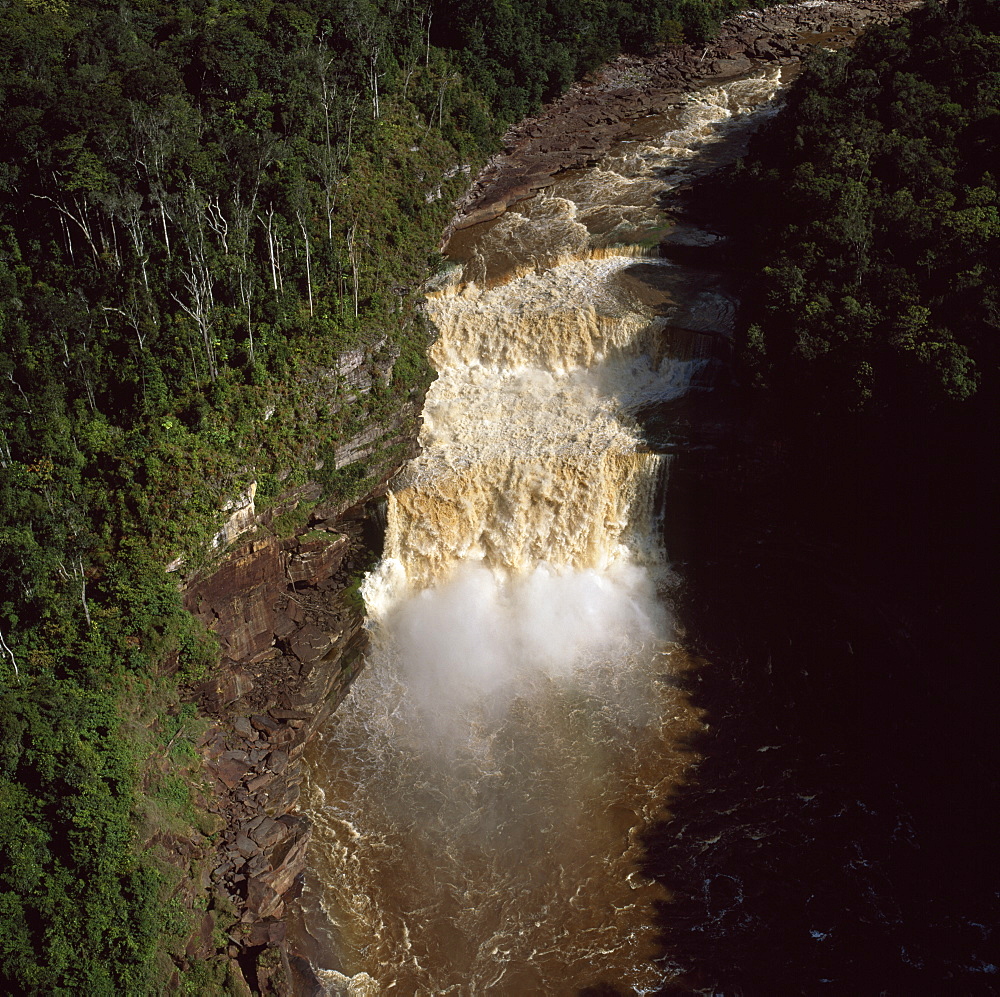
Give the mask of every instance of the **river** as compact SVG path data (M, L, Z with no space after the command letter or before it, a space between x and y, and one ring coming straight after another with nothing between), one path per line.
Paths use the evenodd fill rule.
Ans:
M682 690L684 674L697 666L677 641L668 605L674 583L657 510L669 477L669 432L653 443L636 416L709 386L735 305L719 276L689 271L658 258L657 246L669 225L659 206L663 194L738 152L758 120L772 112L781 81L778 69L693 93L683 105L643 120L634 135L592 168L563 175L555 185L495 221L459 235L448 248L454 264L428 291L428 313L439 334L430 356L439 375L426 397L420 454L391 484L385 557L363 586L374 639L366 669L312 751L305 807L315 827L307 905L340 964L321 973L331 994L572 994L595 985L652 994L671 971L657 956L654 904L671 899L665 887L641 874L642 837L686 780L705 721Z

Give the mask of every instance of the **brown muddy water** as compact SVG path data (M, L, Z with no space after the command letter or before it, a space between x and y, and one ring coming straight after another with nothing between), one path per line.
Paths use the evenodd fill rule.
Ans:
M497 221L462 235L450 249L457 265L428 295L428 312L440 335L431 353L439 376L426 399L421 455L392 483L384 560L364 584L374 640L367 667L312 752L305 808L316 825L306 903L339 960L320 974L333 994L570 994L601 980L649 994L661 983L652 904L670 898L665 888L640 873L640 837L684 780L694 757L687 746L703 722L678 685L693 663L676 641L666 597L673 584L655 511L670 460L650 447L635 413L687 394L713 363L715 337L729 332L734 304L717 276L688 273L654 255L667 224L658 205L662 192L738 151L756 116L766 115L781 84L777 71L703 90L668 115L644 121L638 134L590 170L576 171Z
M698 91L668 113L641 121L634 135L591 169L575 171L494 222L458 234L448 249L455 265L428 290L428 313L439 334L431 355L439 376L426 397L421 453L391 485L384 559L363 585L373 640L365 672L311 750L303 808L315 825L303 904L308 928L320 941L320 976L330 995L630 995L659 993L728 995L987 993L997 968L985 953L994 928L970 915L946 926L972 941L930 984L918 936L939 931L943 917L928 913L926 930L911 931L913 913L935 897L919 889L903 900L886 884L886 850L917 848L903 805L878 812L853 789L858 764L837 747L855 736L836 720L842 685L799 726L803 677L851 645L837 627L779 627L795 661L765 642L746 647L757 663L726 671L685 651L684 625L707 611L722 619L774 589L760 577L761 563L786 564L803 555L780 544L734 572L718 561L720 603L676 616L679 563L702 549L721 550L732 507L711 523L712 498L684 482L712 442L690 422L723 367L736 304L731 278L659 259L656 248L671 226L661 205L692 176L737 156L757 123L774 113L783 82L777 69ZM816 619L794 584L785 586L781 620ZM690 227L671 239L710 245L715 236ZM872 792L892 801L895 788L880 783ZM682 537L685 522L697 523L699 538Z

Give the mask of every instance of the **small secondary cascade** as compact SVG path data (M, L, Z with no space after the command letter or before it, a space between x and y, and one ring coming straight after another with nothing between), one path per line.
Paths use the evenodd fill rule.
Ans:
M568 993L602 982L648 994L663 980L648 912L661 889L637 875L638 834L682 779L691 759L681 746L701 721L668 678L689 664L673 644L662 592L669 578L655 523L656 498L669 458L649 449L635 413L682 396L707 360L690 342L702 329L716 332L732 304L720 289L650 255L664 229L655 194L737 149L754 116L741 112L767 103L781 84L775 72L703 91L591 170L577 172L483 230L450 278L428 295L428 312L439 334L430 356L439 373L426 398L421 454L392 482L384 559L362 588L374 630L369 665L314 750L306 799L316 828L310 903L324 911L338 966L323 973L331 995Z

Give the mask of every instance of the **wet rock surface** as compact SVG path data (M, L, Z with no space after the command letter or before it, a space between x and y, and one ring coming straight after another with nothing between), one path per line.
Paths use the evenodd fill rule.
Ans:
M539 114L516 125L503 137L504 151L493 158L476 179L465 198L457 204L457 214L441 240L444 246L454 232L497 218L512 205L553 183L557 173L593 164L634 128L636 120L683 101L685 93L699 86L743 75L763 64L790 64L817 45L837 46L850 43L867 25L886 21L917 5L911 0L863 0L859 2L837 2L778 6L765 11L748 11L725 22L717 39L707 47L669 46L650 57L622 56L574 86Z

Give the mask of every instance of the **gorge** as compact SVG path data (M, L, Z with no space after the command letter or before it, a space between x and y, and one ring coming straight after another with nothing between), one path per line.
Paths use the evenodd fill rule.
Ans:
M23 993L365 996L386 993L618 995L992 994L1000 961L992 809L997 800L991 624L989 519L998 475L989 435L996 418L997 113L1000 22L986 0L956 0L870 34L857 60L830 51L915 6L907 0L803 3L757 11L737 1L297 0L284 4L84 5L71 2L6 5L0 81L0 371L9 387L1 398L0 789L0 989ZM822 48L779 116L782 92L809 48Z
M711 243L712 234L674 228L662 213L663 196L744 149L748 131L773 109L782 74L777 68L692 93L669 112L644 118L636 136L617 145L593 167L570 173L460 243L461 258L432 285L427 309L438 334L430 355L438 374L425 403L420 455L390 483L386 553L362 589L375 628L368 666L311 750L304 808L314 826L305 897L308 922L338 966L318 974L330 993L353 995L388 993L569 993L600 984L653 993L671 973L656 961L652 905L670 894L641 873L643 833L687 777L702 716L681 691L683 674L697 666L677 643L667 607L671 582L658 521L677 439L670 431L645 432L638 417L676 407L688 394L709 391L731 333L734 302L723 275L674 264L658 256L660 239Z
M781 444L756 427L734 428L726 392L706 393L733 293L712 269L675 267L641 258L655 232L635 207L620 147L594 169L543 183L543 193L452 244L464 271L428 304L441 336L431 354L443 380L429 394L423 458L394 485L402 494L391 518L386 562L367 590L379 625L372 670L314 749L308 796L317 829L316 870L305 900L336 968L321 975L331 992L744 993L991 993L996 944L986 837L968 808L958 853L921 791L922 778L962 811L984 773L956 715L936 706L934 682L909 670L920 658L893 596L851 576L793 510L803 484L784 476ZM651 672L621 650L611 670L554 625L532 627L543 605L585 641L589 591L574 588L569 610L549 570L531 570L549 555L574 565L592 519L575 514L570 532L543 513L561 478L518 440L523 409L534 440L546 439L548 397L571 413L562 384L582 367L599 370L610 354L625 367L600 377L647 446L672 453L661 505L668 550L687 578L675 603L685 646L707 652L707 662L670 645ZM692 261L713 236L686 231L666 240L665 257ZM636 324L629 347L615 340L619 310L630 294L633 313L663 320ZM655 791L621 792L623 742L640 739L631 775ZM601 460L581 487L591 509L605 509ZM644 128L628 167L663 167ZM649 678L659 685L660 729L643 726ZM922 731L936 720L955 742L945 750L926 750ZM501 570L459 569L450 585L436 584L457 554ZM658 556L633 536L628 557L646 567ZM675 160L655 176L660 191L679 180ZM647 369L658 369L659 399L642 393ZM579 482L571 446L562 447L563 474ZM508 579L527 566L529 600ZM571 661L553 660L548 639L554 635ZM602 637L615 632L615 615L599 618ZM518 676L516 692L496 678L505 669ZM671 344L650 356L644 336ZM528 350L522 344L531 329L545 331ZM483 516L486 495L504 515ZM578 324L562 322L568 299ZM580 856L605 856L599 871ZM528 507L543 512L532 530ZM520 380L518 395L498 388ZM643 633L633 615L625 632ZM631 709L619 712L623 686Z

